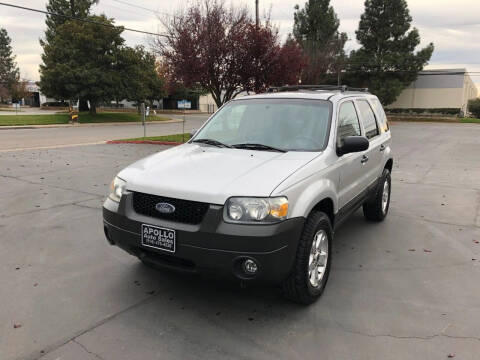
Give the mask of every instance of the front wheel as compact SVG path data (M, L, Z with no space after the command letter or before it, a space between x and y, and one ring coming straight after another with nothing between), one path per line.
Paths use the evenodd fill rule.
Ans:
M283 282L283 292L285 297L293 301L305 304L310 304L317 300L323 292L328 279L331 262L331 252L333 232L329 217L324 212L314 212L307 218L299 243L296 256L296 260L291 273L287 279Z
M379 222L384 220L388 213L390 203L391 187L391 177L389 169L384 169L377 188L373 197L363 204L363 211L364 215L368 220L375 221Z

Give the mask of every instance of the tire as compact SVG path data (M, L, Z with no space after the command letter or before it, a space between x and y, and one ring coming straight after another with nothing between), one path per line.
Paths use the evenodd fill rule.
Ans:
M329 218L324 212L312 212L307 219L301 236L299 242L295 262L292 271L283 284L283 293L286 298L295 302L303 304L310 304L316 301L320 297L324 290L328 279L330 268L332 255L332 241L333 235L332 226ZM312 286L311 274L309 271L310 263L315 256L311 254L315 238L316 244L320 243L326 246L327 251L325 256L316 257L315 264L322 263L325 265L321 278L317 282L316 286ZM314 268L318 277L319 272L318 268ZM317 236L322 236L322 240ZM321 259L325 261L318 261Z
M376 190L372 198L363 204L363 211L365 218L371 221L380 222L384 220L388 213L390 203L391 187L391 178L390 171L385 168L383 172ZM384 196L387 196L386 203ZM384 187L388 187L387 189Z

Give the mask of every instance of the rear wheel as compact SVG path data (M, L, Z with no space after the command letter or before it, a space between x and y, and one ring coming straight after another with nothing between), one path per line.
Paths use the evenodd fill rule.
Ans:
M307 219L299 243L296 256L296 260L291 273L287 279L283 282L283 290L285 297L293 301L305 304L310 304L317 300L323 292L328 279L331 261L331 250L333 233L329 217L324 212L313 212Z
M390 201L391 189L391 177L389 169L384 169L380 180L374 195L373 197L363 204L363 211L364 215L368 220L375 221L379 222L384 220L388 213Z

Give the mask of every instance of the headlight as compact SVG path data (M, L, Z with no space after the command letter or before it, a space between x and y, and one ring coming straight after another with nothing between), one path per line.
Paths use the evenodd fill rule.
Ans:
M121 197L125 191L126 189L126 182L118 177L115 177L110 186L110 193L109 198L114 201L119 202L120 202Z
M286 219L288 212L288 201L286 197L263 198L234 197L227 200L224 210L224 220L228 222L249 223L271 223Z

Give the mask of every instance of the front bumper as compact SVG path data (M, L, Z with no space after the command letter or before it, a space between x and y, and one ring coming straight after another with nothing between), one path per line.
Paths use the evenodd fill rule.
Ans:
M223 221L223 206L211 205L201 223L197 225L192 225L144 216L135 212L132 206L132 194L125 194L119 204L109 199L105 201L103 209L104 229L106 237L110 244L115 245L136 256L148 262L158 266L186 272L210 274L236 279L257 281L271 283L279 283L287 277L293 265L299 239L305 222L305 218L293 218L276 224L260 225L230 224ZM176 253L172 254L148 247L144 247L141 243L141 224L147 224L176 230ZM242 262L248 258L254 260L258 266L258 271L254 276L248 275L243 271Z

